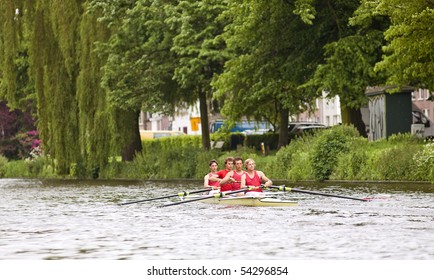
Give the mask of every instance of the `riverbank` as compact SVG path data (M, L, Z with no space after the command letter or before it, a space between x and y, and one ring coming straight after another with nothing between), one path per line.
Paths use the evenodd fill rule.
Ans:
M146 180L159 179L175 179L180 178L202 180L204 175L209 172L208 163L210 159L216 159L220 164L220 168L224 168L224 158L231 156L239 156L244 159L253 158L256 162L256 169L262 171L270 178L280 178L273 181L312 181L319 182L323 181L390 182L434 182L434 143L425 142L421 139L409 134L391 136L387 139L371 142L360 136L353 127L345 126L337 126L317 133L293 140L289 145L276 152L265 155L253 148L243 147L233 151L212 150L207 152L200 148L200 138L196 136L170 137L149 141L143 141L143 153L137 154L133 162L123 162L113 161L104 166L81 172L77 172L77 164L72 165L70 174L66 176L59 176L56 172L55 161L45 157L41 157L28 161L7 161L0 157L0 178L88 178L113 179L117 178Z

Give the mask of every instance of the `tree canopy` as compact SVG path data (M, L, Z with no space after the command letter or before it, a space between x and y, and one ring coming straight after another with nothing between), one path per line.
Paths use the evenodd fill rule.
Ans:
M227 12L227 17L231 18L231 22L226 29L225 38L229 48L233 54L233 58L226 63L224 73L217 78L213 85L217 88L216 94L219 98L226 99L222 112L233 119L238 119L242 116L249 116L259 119L266 119L280 127L279 147L287 144L287 130L289 113L296 115L311 106L319 92L300 87L312 77L318 64L323 61L323 47L348 33L348 18L357 7L358 1L288 1L280 0L266 1L244 1L242 5L235 1Z
M365 88L371 85L414 86L434 90L434 39L432 32L434 2L430 0L325 0L243 0L72 0L58 1L36 0L3 0L0 15L0 97L11 108L33 108L45 152L53 160L59 173L68 174L73 163L85 170L105 165L111 156L122 155L123 160L130 160L142 149L137 125L139 110L172 114L175 107L185 106L199 101L201 118L203 147L209 149L208 108L213 98L218 98L222 105L222 113L234 121L244 117L268 120L280 129L279 147L285 145L287 140L287 124L289 116L310 107L323 90L340 96L344 115L349 115L365 101ZM345 121L356 122L358 117L347 117Z

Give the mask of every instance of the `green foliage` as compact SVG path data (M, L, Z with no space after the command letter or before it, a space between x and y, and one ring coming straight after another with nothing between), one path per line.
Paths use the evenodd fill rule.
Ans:
M414 167L414 163L413 158L416 153L420 150L421 147L404 145L394 147L381 151L376 163L377 171L380 177L380 180L408 180L413 177Z
M428 180L434 183L434 143L429 143L424 145L422 149L415 153L413 157L414 166L412 167L414 179L417 180Z
M383 49L385 53L382 60L376 66L376 71L386 71L388 77L387 84L397 86L410 85L425 88L434 89L434 36L432 36L432 24L434 20L434 6L431 1L419 0L408 1L404 0L379 1L374 11L378 14L386 16L390 19L391 25L385 33L385 38L388 42ZM363 3L369 1L361 1Z
M6 168L8 161L8 159L0 154L0 178L4 177L4 176L6 173Z
M22 160L10 161L2 164L0 162L0 173L3 173L3 175L0 174L0 177L15 178L57 178L59 177L56 173L51 160L45 157L39 157L32 160Z
M278 145L278 141L279 135L274 133L265 133L263 134L259 134L247 135L245 141L245 145L249 147L252 147L258 150L261 150L261 143L264 143L264 145L267 149L276 150Z
M349 180L417 180L418 174L415 162L416 154L422 149L422 141L413 135L407 134L399 134L390 136L388 140L383 139L373 142L369 142L365 139L354 139L351 143L348 152L340 154L338 158L338 164L330 179ZM423 177L419 175L419 179Z
M364 101L363 88L383 81L396 86L405 84L434 89L434 76L432 23L434 18L433 1L380 0L376 1L340 0L332 1L298 0L294 1L272 0L223 1L215 0L139 0L87 1L3 0L0 12L0 94L14 108L32 103L37 110L38 127L46 153L50 155L52 163L37 162L31 171L18 163L7 164L11 175L22 169L22 177L37 172L68 174L72 163L81 163L84 170L105 165L110 157L121 154L124 159L131 159L134 152L140 150L137 132L137 113L140 108L150 112L172 112L175 105L183 106L201 97L201 116L207 116L206 104L214 89L224 105L222 111L232 119L238 119L243 115L279 124L280 116L306 109L323 88L341 96L341 102L348 107L356 107ZM412 176L398 167L377 168L382 160L402 158L407 159L420 143L398 136L366 145L367 153L349 144L351 140L337 134L332 137L318 136L319 140L291 143L297 145L307 143L312 150L292 151L297 157L282 152L282 159L291 163L292 168L278 173L293 178L307 178L311 176L320 180L330 177L388 178ZM194 152L191 143L186 146L168 142L163 144L166 162L178 156L190 160L164 176L198 176L191 162L207 155ZM118 171L130 176L138 173L134 164L111 163L112 176ZM157 176L158 171L150 165L144 176ZM260 139L247 137L247 145L257 146ZM161 159L152 157L153 149L143 155L156 162ZM425 170L413 176L421 178L433 172ZM79 166L71 172L80 177ZM276 164L271 160L266 160L267 167ZM165 145L177 145L174 152ZM231 139L225 139L226 147L230 147ZM408 151L401 147L402 143L409 145ZM302 164L309 166L304 173ZM252 157L256 153L244 153Z
M179 137L168 137L152 140L146 140L142 142L143 148L142 152L136 155L134 161L128 164L119 163L115 162L108 165L101 174L101 177L106 177L110 178L115 173L116 177L125 178L157 179L182 178L196 178L198 166L203 165L208 170L207 163L211 157L216 155L217 151L205 152L200 147L200 136L181 136ZM206 158L204 162L198 164L198 160L203 160ZM203 153L207 154L204 157ZM203 177L205 175L199 174Z
M12 161L8 162L6 166L4 168L4 177L9 178L26 178L30 177L30 173L27 162L22 160L17 160L19 161Z
M340 39L325 46L325 52L326 60L324 64L319 65L312 79L302 87L311 88L320 92L324 90L331 93L331 95L339 95L341 104L351 108L358 108L367 103L367 98L365 92L367 86L381 83L382 76L374 71L375 63L381 58L381 49L383 41L383 31L379 30L371 30L366 34L357 34Z
M313 179L312 170L310 159L310 152L312 149L314 139L312 135L304 135L303 137L299 137L291 141L289 145L280 149L276 154L275 160L272 163L268 172L271 172L269 176L276 178L286 178L290 180L304 180Z
M189 178L202 180L203 176L209 172L208 164L210 159L216 159L220 165L224 169L224 159L229 156L246 158L253 158L257 164L257 169L263 171L269 178L294 181L309 180L325 180L324 173L330 180L411 180L434 181L434 147L432 143L426 144L408 134L395 135L378 141L372 142L358 135L353 127L337 126L330 129L322 131L315 135L308 135L295 139L287 146L281 149L274 155L264 155L255 149L244 146L234 150L225 152L217 149L207 151L200 148L200 136L194 136L172 137L143 141L144 151L136 155L136 159L132 162L110 161L108 165L100 169L100 178L149 179L172 179ZM55 172L55 162L46 157L40 157L30 161L8 161L0 156L0 177L50 178L57 176ZM79 178L89 176L89 170L81 174L82 165L73 164L71 168L71 177Z
M349 143L349 147L348 152L338 154L338 161L336 166L333 172L330 176L330 179L341 180L367 180L372 179L371 174L370 166L368 163L370 157L368 153L368 149L369 143L367 139L359 137L361 138L355 138ZM368 174L364 173L367 172Z
M388 142L390 144L395 144L410 145L419 144L423 143L423 139L420 138L410 133L400 133L389 136L387 143Z
M322 181L328 179L337 165L339 154L349 151L349 141L354 137L359 137L357 130L353 127L344 125L335 127L332 129L326 130L319 134L313 146L312 157L312 166L315 180Z

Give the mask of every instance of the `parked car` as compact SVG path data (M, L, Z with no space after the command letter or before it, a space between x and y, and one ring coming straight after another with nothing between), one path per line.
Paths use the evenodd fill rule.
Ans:
M288 133L289 139L293 139L298 136L300 136L304 133L308 132L312 132L321 129L325 129L328 127L324 125L319 123L313 122L290 122L288 128Z
M262 134L267 132L270 130L271 126L268 122L264 121L256 122L258 121L240 121L235 124L235 126L230 129L230 132L240 132L246 134ZM210 133L214 133L218 131L223 126L224 122L224 120L217 120L213 122L212 122L210 126Z
M175 136L180 136L185 135L185 133L180 131L171 131L167 130L161 131L141 130L140 131L140 135L142 140L147 139L156 139L164 137Z

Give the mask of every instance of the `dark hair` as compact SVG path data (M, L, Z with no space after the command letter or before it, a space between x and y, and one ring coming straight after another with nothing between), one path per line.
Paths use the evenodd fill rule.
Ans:
M210 166L214 163L218 165L218 163L215 159L211 159L213 160L210 160L209 165Z
M240 157L235 157L234 160L234 164L236 161L240 161L243 162L243 159Z
M234 162L234 158L233 157L229 157L225 159L224 164L226 164L228 162Z

